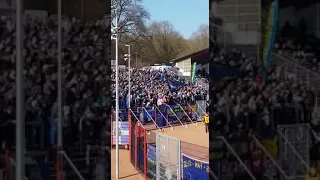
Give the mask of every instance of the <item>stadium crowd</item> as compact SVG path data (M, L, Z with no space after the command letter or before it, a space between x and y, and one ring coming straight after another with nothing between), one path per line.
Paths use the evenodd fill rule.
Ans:
M216 47L212 52L211 57L212 61L217 64L234 67L240 70L238 74L223 78L214 86L210 86L211 115L214 120L213 128L210 134L219 135L223 135L229 138L245 138L253 134L262 139L267 139L276 136L277 125L284 124L291 124L306 123L311 125L311 137L310 156L311 168L319 166L318 160L320 156L319 145L320 140L319 136L320 132L320 119L318 103L319 91L314 87L305 81L301 81L293 76L281 73L281 68L274 65L268 68L259 68L253 57L246 57L245 53L235 49L229 50ZM302 20L299 28L294 28L287 23L280 33L275 46L275 52L309 69L319 72L319 53L316 43L317 39L313 36L306 33L305 29Z
M254 130L265 130L271 128L263 128L266 126L295 123L311 122L316 96L315 90L302 82L295 82L291 79L281 77L276 67L271 67L267 69L258 69L254 62L255 61L247 61L250 62L242 71L241 75L230 79L226 80L227 83L222 83L222 87L212 87L216 96L211 98L214 103L214 110L216 111L214 119L217 119L216 123L219 124L216 130L227 132L238 132L244 130L244 128ZM220 113L224 112L224 116Z
M107 17L85 24L74 18L63 17L63 34L62 53L63 65L62 70L63 85L64 127L77 127L80 119L84 117L107 116L99 109L104 107L107 102L114 102L115 84L110 86L114 97L108 97L108 83L115 79L114 69L107 69L105 50L109 28L107 24ZM57 107L57 58L57 24L56 17L49 17L45 20L26 17L24 21L25 28L23 57L25 61L25 73L26 122L39 122L44 123L49 136L52 145L56 141ZM191 102L201 99L208 99L207 87L192 85L169 70L136 69L131 68L131 91L132 107L145 106L149 107L155 105ZM0 98L2 103L0 108L1 118L0 124L1 130L1 142L9 146L14 145L14 136L7 137L12 131L7 128L8 123L14 122L15 116L15 62L16 58L15 41L15 22L9 17L1 16L0 21L0 51L1 69L0 74L1 94ZM120 95L120 107L126 108L126 101L128 94L127 68L120 69ZM28 144L35 144L34 140L40 134L30 129L30 136ZM169 80L179 84L174 87L169 85ZM75 128L69 129L76 135Z
M284 26L278 34L277 41L275 45L275 51L281 55L289 58L299 64L313 71L320 72L320 61L319 57L320 53L318 46L319 39L313 35L307 34L306 23L304 19L301 19L299 26L295 27L288 22Z
M131 108L142 107L152 107L155 105L160 106L163 104L173 105L174 104L187 104L185 103L194 104L198 100L208 100L208 93L206 88L203 84L209 84L202 79L198 79L201 83L190 84L186 79L180 77L172 71L170 70L146 68L140 69L130 68L131 76ZM119 70L119 95L120 109L124 109L128 107L128 97L129 93L128 82L128 68L123 68ZM112 85L113 99L115 99L115 83ZM115 73L112 73L112 79L115 79Z
M101 116L101 111L97 111L98 107L103 107L108 100L107 89L111 71L106 64L107 55L105 53L106 43L111 38L107 36L110 29L107 25L108 17L104 17L97 21L84 24L75 18L71 18L63 17L62 41L62 59L63 63L62 72L63 85L64 127L72 127L72 131L82 117L91 117L96 115ZM45 132L51 132L46 135L51 138L45 142L55 143L57 116L57 80L58 76L57 71L57 22L56 17L51 16L44 20L33 18L26 16L24 22L23 57L25 61L25 67L24 71L25 79L25 91L26 122L40 122L45 124ZM16 51L15 46L16 42L15 27L15 21L9 17L1 16L0 21L0 58L1 69L0 74L1 94L0 99L1 103L0 112L1 142L6 143L9 147L14 144L14 140L13 129L8 129L8 123L14 122L15 118L15 71ZM40 133L34 132L33 128L26 128L27 134L31 136L27 138L27 144L35 144L34 140Z
M318 93L314 88L304 82L299 81L295 81L289 77L282 77L279 67L273 66L267 69L259 68L255 61L254 57L246 57L245 53L235 49L230 50L221 48L217 48L211 53L211 58L214 63L235 67L239 69L239 75L221 81L220 86L211 87L214 92L215 97L211 97L214 107L215 115L214 119L218 119L217 124L217 130L225 132L237 132L245 128L253 130L256 129L265 130L269 128L262 128L273 124L273 128L278 124L301 123L305 122L308 123L315 122L316 115L315 106ZM302 19L299 27L293 27L287 22L280 32L275 45L275 52L284 55L308 68L317 71L320 64L318 61L318 52L316 46L309 40L315 37L306 33L305 21ZM225 110L225 113L220 112Z

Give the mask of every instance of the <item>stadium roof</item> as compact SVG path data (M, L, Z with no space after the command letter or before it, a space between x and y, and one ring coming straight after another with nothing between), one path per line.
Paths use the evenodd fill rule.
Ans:
M207 48L202 50L201 50L184 56L176 58L171 60L170 63L177 63L188 59L191 58L192 63L197 62L199 64L204 64L209 62L209 48Z

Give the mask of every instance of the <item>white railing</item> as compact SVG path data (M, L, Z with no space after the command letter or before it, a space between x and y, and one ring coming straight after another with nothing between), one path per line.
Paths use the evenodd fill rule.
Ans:
M228 141L224 138L226 137L221 136L217 137L217 138L222 140L229 150L234 156L240 164L242 167L247 173L251 178L252 180L256 180L255 176L252 173L249 169L244 163L239 156L235 151Z
M182 107L179 103L178 105L180 109L181 109L188 119L192 124L194 123L190 117Z
M66 159L68 163L76 174L80 180L85 180L81 173L80 172L76 167L74 164L65 152L66 151L59 151L58 153L62 154L65 159Z
M158 108L159 107L155 107L154 111L157 112L161 113L160 114L165 120L171 128L173 131L173 128L171 124L168 120Z
M293 75L295 81L302 80L308 85L310 84L314 87L318 89L320 89L320 83L319 85L320 79L320 73L313 71L303 66L287 57L274 53L272 63L280 67L283 66L284 66L284 71L285 77L287 80L289 76L289 72L291 72Z
M215 173L210 169L209 170L209 176L210 174L212 178L213 177L214 180L219 180L219 179Z
M16 164L15 160L11 157L9 157L10 164L13 166L16 166ZM30 180L25 176L24 179L26 180Z
M305 67L292 60L287 57L285 57L276 53L274 53L274 57L280 58L283 61L285 61L285 63L290 65L295 66L301 70L305 71L306 73L304 74L310 74L316 76L318 76L320 79L320 74ZM277 61L276 63L278 63Z
M287 175L283 170L279 164L277 162L272 156L269 152L260 142L255 136L252 137L253 139L260 148L265 153L275 166L280 174L287 180L293 179L296 177L291 176L287 176Z
M166 105L170 110L176 118L176 120L178 120L181 125L184 126L185 125L186 128L187 126L187 124L184 124L182 122L175 112L174 111L169 105Z
M305 167L309 173L310 171L311 173L311 169L310 166L302 157L295 148L292 144L278 128L277 132L280 137L284 139L286 145L290 146L289 147L295 155Z
M144 112L146 112L147 116L152 120L155 125L157 129L161 129L159 127L153 118L147 110L143 107Z
M139 122L141 127L144 129L145 129L145 128L142 123L139 119L131 109L129 109L129 110L131 114L132 115L133 115L135 119Z

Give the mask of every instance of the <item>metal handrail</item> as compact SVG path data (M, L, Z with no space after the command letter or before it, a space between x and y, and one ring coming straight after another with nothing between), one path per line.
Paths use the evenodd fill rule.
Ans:
M190 104L187 104L188 106L195 114L199 119L197 120L201 120L200 114L199 116L198 113L194 110Z
M149 116L157 128L158 129L160 129L156 122L155 121L146 109L143 107L143 109L147 114L148 118Z
M284 139L286 144L290 147L291 150L292 148L293 153L297 156L301 163L304 165L308 172L312 171L311 170L310 166L309 166L297 151L291 143L284 135L282 132L280 132L279 128L277 131L280 136Z
M185 111L179 103L178 105L180 108L184 113L192 124L194 123L190 117Z
M79 131L82 132L83 127L82 123L83 125L83 119L84 121L85 117L82 117L79 122L80 123L79 126Z
M145 128L139 119L131 109L129 109L131 113L134 117L140 124L140 125L144 130Z
M286 180L293 179L295 178L291 176L290 177L288 176L287 175L280 166L277 162L272 156L260 142L255 136L252 136L252 137L257 144L268 157L272 162L278 170L283 176Z
M283 56L277 53L274 53L274 57L275 56L284 60L287 62L288 62L293 65L295 65L300 68L308 72L308 73L312 73L311 74L319 77L320 75L320 74L305 67L299 64L292 60L290 60L290 58Z
M15 167L16 165L16 163L14 159L10 156L9 158L10 162L10 164L14 165ZM24 179L26 180L30 180L25 176Z
M90 151L91 147L89 144L85 147L87 147L86 150L86 165L89 166L90 164Z
M202 112L203 114L207 114L206 113L202 108L201 106L197 106Z
M85 180L83 176L81 175L80 171L79 171L71 160L65 152L66 151L59 151L58 153L62 154L65 159L66 159L68 163L77 175L80 180Z
M172 126L170 122L168 120L163 114L156 106L155 109L155 113L158 109L158 111L163 118L164 118L171 128L172 128Z
M168 105L166 105L168 108L169 106L169 108L176 118L180 123L182 126L185 125L187 125L182 123L182 122L176 114L172 108Z
M211 175L212 176L214 180L219 180L219 179L215 173L210 169L209 170L209 175Z
M230 144L225 138L226 137L221 136L217 137L217 138L222 140L227 147L235 157L238 161L240 164L248 174L251 178L252 180L256 180L255 176L254 176L244 163L235 151Z

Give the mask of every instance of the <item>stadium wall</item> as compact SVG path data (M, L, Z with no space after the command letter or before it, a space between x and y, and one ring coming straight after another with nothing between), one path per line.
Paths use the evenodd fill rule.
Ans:
M260 22L259 18L260 14L259 7L260 9L260 0L243 1L229 0L225 0L223 1L213 2L212 9L211 13L218 17L222 18L223 22L223 26L219 28L219 30L216 35L220 37L218 41L226 44L249 45L256 45L260 43L260 34L259 29Z
M187 58L189 59L186 59L182 61L176 63L175 66L179 68L179 70L183 77L184 76L190 77L191 75L191 66L192 68L191 62L191 58Z
M255 45L259 43L259 39L258 36L259 32L256 30L240 30L237 23L225 23L224 26L223 31L219 33L221 34L219 35L226 36L223 41L227 44L231 44L248 45Z
M142 126L135 122L131 122L130 132L131 136L130 149L130 161L133 166L142 174L145 179L154 179L156 176L157 165L156 160L157 155L156 148L156 133L151 131L146 131ZM191 180L192 179L208 179L209 173L209 163L208 159L209 157L209 153L208 148L186 142L181 142L180 148L181 162L181 166L180 175L181 179ZM160 171L165 171L166 168L160 167Z

